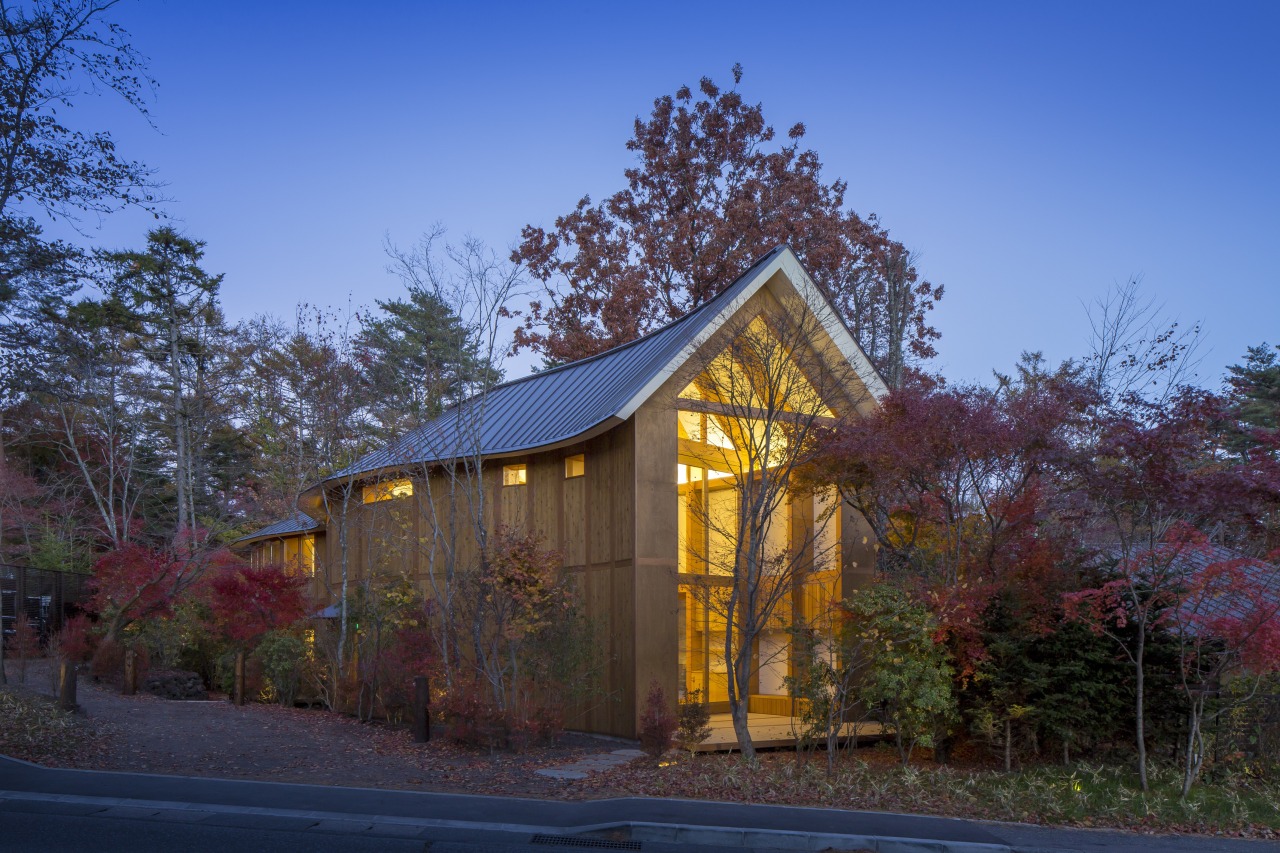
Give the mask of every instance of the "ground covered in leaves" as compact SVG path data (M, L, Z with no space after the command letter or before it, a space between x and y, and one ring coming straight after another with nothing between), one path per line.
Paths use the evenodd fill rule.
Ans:
M264 705L236 707L222 697L206 701L172 701L144 695L124 697L113 687L83 679L80 684L81 713L62 714L49 699L49 675L33 666L25 684L0 689L0 753L52 766L319 784L559 798L650 796L887 811L1057 825L1123 828L1154 832L1225 834L1259 838L1280 838L1280 784L1244 779L1200 785L1185 803L1180 800L1176 770L1155 767L1152 793L1142 795L1128 770L1082 764L1003 773L977 753L948 768L925 759L902 768L892 750L865 748L839 756L830 774L824 752L803 761L792 751L764 752L754 769L738 755L670 755L660 765L646 758L578 781L554 780L532 772L618 748L617 742L580 735L565 735L557 745L518 754L477 752L436 739L427 745L413 744L406 728L364 724L338 713Z
M96 750L102 739L98 729L75 715L58 710L52 700L25 690L9 687L0 689L0 753L32 762L51 764L73 761Z
M47 698L49 678L39 671L28 675L26 686L13 685L6 693L16 712L0 704L0 752L51 766L332 785L548 797L559 796L568 783L534 774L533 769L571 762L581 757L618 748L618 743L580 735L565 735L558 744L521 754L479 752L458 747L438 738L427 744L414 744L407 728L361 723L353 718L325 711L257 704L236 707L222 697L204 701L173 701L146 695L122 696L116 688L81 677L78 696L82 711L72 716L58 712Z
M597 775L578 783L571 795L581 797L633 795L843 808L1069 826L1118 828L1154 832L1220 834L1256 838L1280 838L1280 784L1241 780L1228 784L1207 784L1196 787L1186 802L1180 801L1180 776L1174 768L1152 768L1152 792L1142 795L1135 775L1123 769L1093 765L1045 766L1007 774L976 756L948 768L924 759L904 768L892 750L865 748L838 757L830 774L824 751L805 761L792 751L761 753L758 767L752 768L738 755L669 756L662 764L640 760L610 773Z

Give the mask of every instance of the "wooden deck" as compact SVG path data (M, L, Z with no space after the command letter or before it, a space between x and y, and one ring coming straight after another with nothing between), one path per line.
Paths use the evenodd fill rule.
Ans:
M756 748L794 747L795 737L792 718L788 716L754 713L750 713L748 720L753 743ZM711 714L712 735L698 748L700 752L731 751L737 749L737 738L734 732L731 716L727 713ZM882 733L879 723L859 723L857 733L859 740L878 738ZM841 737L846 740L853 736L853 724L847 724Z

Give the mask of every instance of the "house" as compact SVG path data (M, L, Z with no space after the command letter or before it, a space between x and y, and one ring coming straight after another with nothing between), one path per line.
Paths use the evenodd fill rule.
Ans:
M576 583L608 660L603 687L611 700L583 708L571 728L635 738L641 704L652 679L674 697L698 689L715 711L726 711L725 616L719 604L734 587L734 563L749 556L765 577L787 578L753 648L749 707L752 714L789 715L785 677L792 669L786 622L821 610L824 602L870 582L875 554L863 522L829 494L767 493L762 488L817 427L872 410L886 391L884 383L790 249L782 246L764 256L710 302L649 335L606 352L501 385L446 411L442 416L306 491L299 507L324 527L257 533L255 542L291 542L290 537L314 537L318 580L337 590L344 560L352 581L378 573L396 573L418 582L428 595L448 565L475 558L475 538L455 533L467 512L482 512L484 528L534 531L563 555L564 569ZM764 524L746 525L764 509Z
M296 512L292 517L279 521L235 541L231 547L243 556L253 566L279 565L313 577L317 576L316 555L325 552L325 527L304 513ZM318 574L321 579L324 574L322 565Z

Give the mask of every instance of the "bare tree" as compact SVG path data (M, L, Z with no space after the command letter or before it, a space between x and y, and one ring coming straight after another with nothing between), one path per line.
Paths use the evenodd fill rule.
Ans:
M706 531L703 543L682 542L695 571L706 575L688 586L695 600L724 624L723 656L728 702L740 748L753 761L755 753L748 724L751 680L787 651L785 641L774 642L774 635L784 636L796 587L815 569L834 556L836 546L823 532L833 513L805 513L796 490L798 473L809 461L820 433L835 421L831 401L847 399L850 391L824 363L816 350L825 334L820 321L799 298L794 304L758 303L759 309L744 310L703 349L714 354L697 364L699 373L677 403L686 454L696 454L705 465L687 506L696 526Z
M491 388L500 375L493 367L502 359L509 336L510 304L525 294L521 269L501 259L480 240L468 236L460 245L446 243L444 227L436 225L408 251L387 243L390 268L410 289L428 293L452 310L460 321L450 329L457 338L450 347L463 356L451 367L461 373L440 386L449 390L444 414L432 425L414 434L407 451L414 455L415 497L428 529L423 532L421 546L425 553L428 582L438 618L434 626L438 650L445 665L446 679L452 679L462 661L464 643L483 658L482 625L461 623L456 600L463 576L483 559L489 547L491 509L487 508L483 431Z
M1090 327L1089 343L1090 353L1085 359L1086 374L1096 390L1114 404L1134 395L1156 404L1166 403L1179 388L1189 385L1200 362L1201 326L1199 322L1185 329L1177 319L1167 318L1164 305L1142 292L1141 277L1134 276L1124 283L1114 285L1106 297L1084 306Z

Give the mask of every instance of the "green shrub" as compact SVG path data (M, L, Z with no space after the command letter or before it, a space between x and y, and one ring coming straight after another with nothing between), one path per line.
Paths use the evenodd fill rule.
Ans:
M281 631L267 633L253 654L261 664L264 683L264 692L267 698L273 699L283 706L290 707L294 704L308 660L308 649L303 640L293 633Z

